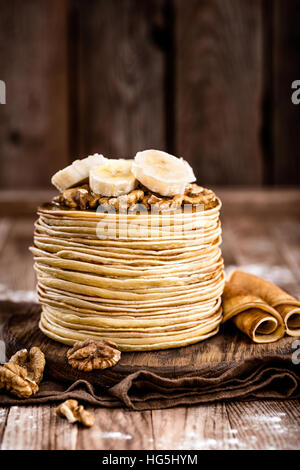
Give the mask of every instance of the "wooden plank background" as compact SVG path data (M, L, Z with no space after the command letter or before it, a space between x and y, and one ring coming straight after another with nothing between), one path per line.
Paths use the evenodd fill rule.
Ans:
M97 151L111 157L132 157L138 149L153 147L172 152L189 160L194 167L200 183L206 185L231 185L300 184L300 163L297 150L300 121L300 107L291 103L291 82L300 78L300 30L298 24L300 1L293 0L97 0L0 0L0 79L6 81L6 105L0 105L0 189L46 188L50 186L50 175L74 159Z
M56 1L48 0L29 0L25 2L18 0L6 1L0 0L0 74L6 85L6 104L0 106L0 184L2 188L21 188L42 187L49 184L49 175L66 164L69 158L68 107L67 36L67 9L65 0Z

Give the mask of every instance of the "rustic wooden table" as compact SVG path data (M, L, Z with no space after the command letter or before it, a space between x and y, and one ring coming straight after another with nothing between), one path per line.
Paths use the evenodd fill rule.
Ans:
M2 449L185 449L299 449L300 417L299 401L283 401L269 400L250 402L231 402L144 412L132 412L121 409L90 409L96 415L96 425L88 431L55 416L55 405L0 407L0 445ZM219 188L218 193L223 201L223 251L227 272L238 266L275 282L300 298L300 190L223 190ZM50 197L46 192L14 193L9 191L0 193L0 300L10 298L17 301L34 298L35 279L32 267L32 257L27 248L31 244L34 216L34 209L39 201ZM5 353L3 343L0 342L0 361ZM6 316L4 311L1 315L2 322Z

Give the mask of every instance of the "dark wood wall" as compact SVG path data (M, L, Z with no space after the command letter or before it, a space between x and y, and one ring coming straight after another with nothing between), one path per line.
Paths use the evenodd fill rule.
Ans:
M300 0L0 0L0 79L6 82L6 105L0 105L0 188L41 188L49 185L51 175L76 157L98 152L113 157L132 157L138 150L151 147L163 149L189 160L194 167L200 182L205 185L228 185L300 184L299 144L300 126L300 107L291 103L291 82L300 78Z

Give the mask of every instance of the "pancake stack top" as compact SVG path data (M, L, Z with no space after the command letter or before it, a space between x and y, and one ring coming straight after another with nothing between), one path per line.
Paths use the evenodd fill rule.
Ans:
M212 191L191 183L196 179L187 162L160 151L148 150L137 154L134 160L111 160L97 154L76 162L53 176L52 181L61 193L51 202L39 208L35 227L33 251L38 282L37 289L42 308L40 328L50 338L69 345L88 338L113 340L124 351L143 351L178 347L198 342L217 333L222 320L221 297L224 286L223 262L220 249L221 233L219 214L221 203Z

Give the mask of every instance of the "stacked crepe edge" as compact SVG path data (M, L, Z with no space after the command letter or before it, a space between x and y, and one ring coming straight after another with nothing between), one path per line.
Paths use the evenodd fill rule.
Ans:
M219 216L221 205L219 199L215 208L206 210L170 213L126 215L126 223L123 214L103 214L96 211L65 210L49 206L40 207L38 211L39 218L35 225L33 253L38 281L37 290L42 309L40 328L50 338L69 345L88 338L113 340L124 351L146 351L179 347L198 342L216 334L222 321L221 297L224 286L224 266L220 248L221 238L221 227Z

